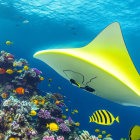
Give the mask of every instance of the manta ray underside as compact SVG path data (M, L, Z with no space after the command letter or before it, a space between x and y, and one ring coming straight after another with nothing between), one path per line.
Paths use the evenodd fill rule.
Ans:
M121 31L119 23L115 22L106 27L91 43L90 42L87 46L79 48L63 49L52 49L48 50L40 51L34 54L34 57L41 60L47 64L51 67L58 73L73 84L80 88L92 93L96 95L112 101L123 105L140 106L140 77L130 57L125 45Z

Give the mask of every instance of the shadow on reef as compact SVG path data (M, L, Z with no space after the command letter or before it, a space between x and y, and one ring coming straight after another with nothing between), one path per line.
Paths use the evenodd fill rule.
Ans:
M61 94L57 93L52 93L46 92L44 96L40 96L40 91L37 87L38 83L45 79L41 75L42 72L35 68L30 68L28 62L24 59L15 60L14 56L7 52L1 51L0 58L0 92L2 99L0 107L0 140L65 140L99 140L100 138L89 134L88 131L81 130L77 127L81 124L74 122L70 116L66 117L63 112L63 107L65 107L64 98ZM113 140L109 137L103 140Z

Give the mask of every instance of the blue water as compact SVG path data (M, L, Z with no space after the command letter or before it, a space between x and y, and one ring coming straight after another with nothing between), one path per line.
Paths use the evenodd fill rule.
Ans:
M118 140L123 137L124 138L128 138L129 130L133 125L140 125L140 108L136 107L129 107L116 104L91 94L81 90L71 85L70 83L60 76L52 69L41 61L37 60L32 57L35 52L46 49L51 48L58 48L79 47L84 46L91 41L108 25L117 20L120 23L125 42L129 53L139 73L140 73L140 62L139 64L140 56L140 15L140 1L136 0L129 0L125 1L119 0L105 0L62 0L64 1L58 0L37 0L0 0L0 50L4 50L11 53L15 55L17 59L22 57L28 60L30 64L30 67L35 67L41 70L45 79L38 87L45 91L55 92L59 92L66 96L68 101L65 103L72 109L76 109L80 112L77 114L72 116L73 120L80 122L80 128L83 129L88 130L91 134L95 134L94 130L98 128L102 130L106 130L107 134L112 134L113 140ZM95 124L96 123L89 124L89 117L94 111L99 109L103 109L108 110L115 116L120 116L120 123L115 122L112 126L103 126ZM5 43L8 40L12 41L14 44L11 46L6 46ZM47 78L51 78L54 80L49 88ZM22 22L26 20L30 21L27 24ZM57 90L59 85L63 89Z

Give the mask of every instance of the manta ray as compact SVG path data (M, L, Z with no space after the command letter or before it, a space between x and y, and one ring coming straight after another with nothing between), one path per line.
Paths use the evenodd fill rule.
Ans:
M86 91L106 99L123 105L132 106L136 106L140 107L140 76L135 67L130 57L124 42L120 26L118 22L114 22L108 26L91 42L87 45L83 47L79 48L53 49L40 51L34 54L34 58L41 60L47 64L63 77L68 80L74 85Z

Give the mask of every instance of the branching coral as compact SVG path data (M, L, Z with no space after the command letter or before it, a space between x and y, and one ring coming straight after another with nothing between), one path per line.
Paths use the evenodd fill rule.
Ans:
M83 133L77 138L74 139L77 140L98 140L98 137L94 136L91 135L91 137L88 131L83 131Z
M50 119L51 117L51 115L49 111L47 110L40 109L39 113L38 111L38 116L39 118Z

